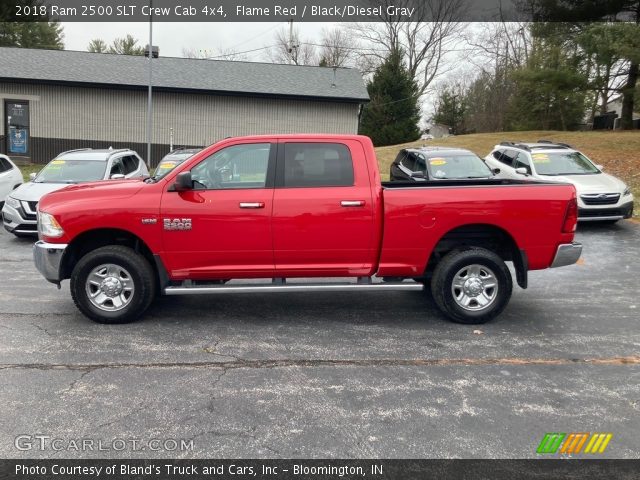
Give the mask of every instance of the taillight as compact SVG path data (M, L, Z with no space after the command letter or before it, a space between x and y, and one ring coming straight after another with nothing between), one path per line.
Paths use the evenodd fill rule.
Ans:
M574 196L569 202L567 208L563 225L562 230L563 233L571 233L575 232L577 224L578 218L578 211L577 200Z

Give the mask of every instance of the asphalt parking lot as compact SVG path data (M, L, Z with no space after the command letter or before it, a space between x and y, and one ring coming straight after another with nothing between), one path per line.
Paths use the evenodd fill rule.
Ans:
M31 243L0 232L0 417L0 456L6 458L85 457L178 458L182 457L243 458L532 458L545 432L611 432L614 436L602 458L638 458L640 454L640 303L637 271L640 255L640 224L624 221L612 226L581 226L577 238L585 246L583 259L576 266L531 273L529 290L515 289L511 303L499 318L483 326L456 325L445 321L421 292L346 293L165 297L155 304L142 322L116 326L97 325L82 316L74 307L65 281L61 292L41 278L31 262ZM87 438L113 445L113 439L192 439L192 451L113 450L87 451L40 449L38 443L23 451L13 445L16 435L43 435L68 441Z

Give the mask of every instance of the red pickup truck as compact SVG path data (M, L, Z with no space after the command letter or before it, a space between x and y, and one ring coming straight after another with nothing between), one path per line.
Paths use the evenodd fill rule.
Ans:
M156 295L358 290L430 290L439 309L454 322L484 323L503 311L512 293L512 277L505 262L513 262L517 283L526 289L528 271L576 263L583 247L573 241L577 218L576 192L572 185L503 180L465 180L411 183L381 183L374 148L369 138L355 135L277 135L228 138L207 148L164 175L143 180L114 180L71 186L45 196L38 205L39 240L34 247L34 263L46 279L58 285L67 278L76 307L93 320L105 323L131 322L142 315Z

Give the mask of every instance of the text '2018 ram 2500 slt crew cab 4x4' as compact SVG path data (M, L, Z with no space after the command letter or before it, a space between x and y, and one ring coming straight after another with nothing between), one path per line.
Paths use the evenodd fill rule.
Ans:
M100 182L68 187L43 197L38 208L39 240L34 247L35 264L47 280L57 284L69 278L72 298L83 314L99 322L116 323L136 320L158 295L355 290L414 290L430 288L437 306L452 320L463 323L482 323L502 312L512 293L512 278L505 262L513 262L519 286L527 287L527 271L574 264L580 256L582 245L572 242L577 219L576 192L572 185L501 180L453 181L381 184L374 148L368 137L352 135L278 135L230 138L210 146L162 176L147 179ZM349 277L349 281L335 282L335 277Z

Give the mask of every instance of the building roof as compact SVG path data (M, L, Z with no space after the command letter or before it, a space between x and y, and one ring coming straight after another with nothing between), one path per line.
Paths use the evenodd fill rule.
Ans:
M161 57L153 60L153 88L160 90L201 92L239 95L307 98L357 102L363 102L369 100L362 76L357 69L343 68L333 68L245 62ZM7 81L17 81L139 89L148 87L148 61L147 57L58 50L47 50L0 47L0 79Z

